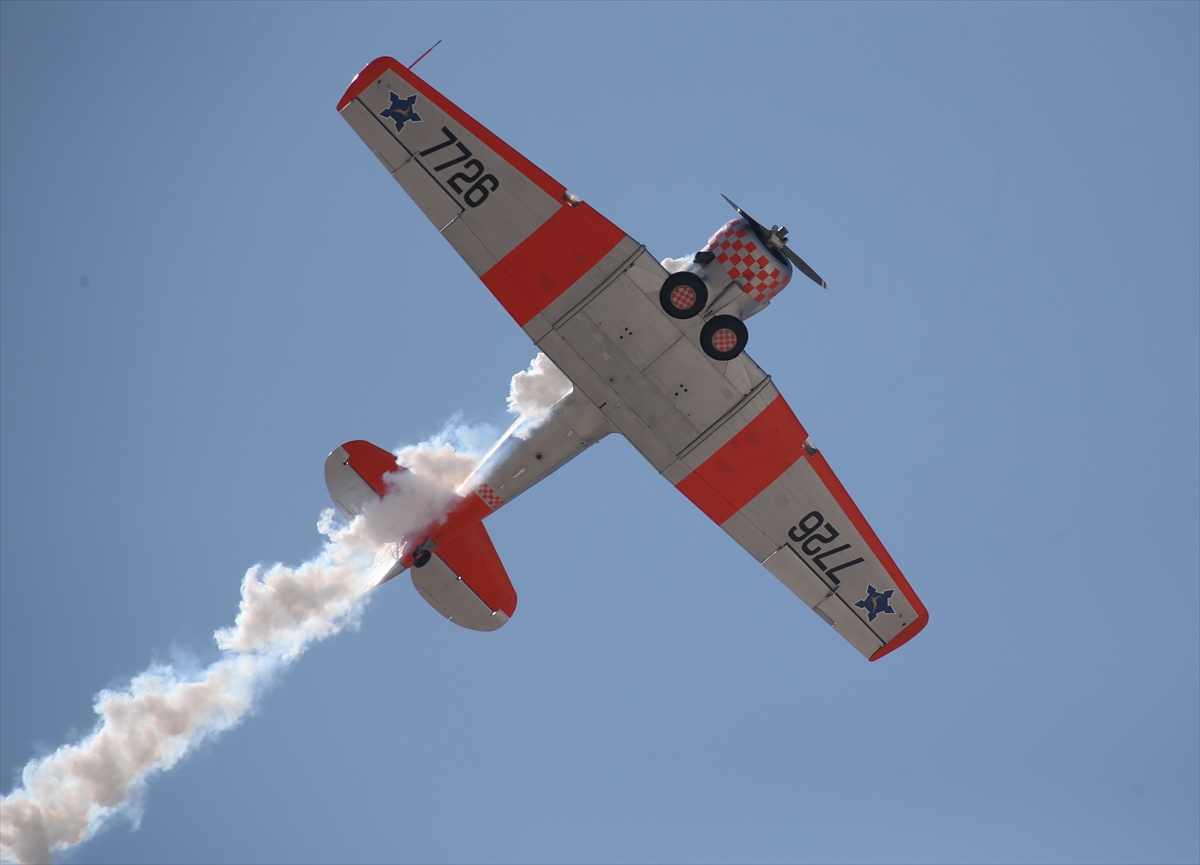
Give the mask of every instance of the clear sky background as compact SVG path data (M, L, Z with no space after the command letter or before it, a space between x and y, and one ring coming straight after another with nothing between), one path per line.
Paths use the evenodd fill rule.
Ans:
M926 632L891 656L870 665L614 435L488 521L521 600L513 621L494 635L464 631L436 616L402 577L378 591L359 629L316 646L276 682L252 717L151 783L137 831L121 820L67 858L79 862L683 861L960 862L1195 861L1200 855L1200 313L1200 6L1195 3L930 5L125 5L0 3L0 470L0 773L7 793L25 761L91 729L93 695L163 658L215 659L212 631L233 622L242 573L255 562L299 562L318 551L324 455L352 437L391 447L432 436L453 416L502 429L508 380L536 350L334 111L352 76L379 54L410 62L440 37L419 74L662 258L692 252L730 216L723 192L763 222L789 225L794 248L830 282L827 293L800 279L750 323L750 353L774 379L932 613Z

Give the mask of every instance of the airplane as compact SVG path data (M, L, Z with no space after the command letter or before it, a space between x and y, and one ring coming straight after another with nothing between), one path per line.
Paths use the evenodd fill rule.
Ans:
M798 270L823 288L826 282L787 246L787 228L760 224L730 200L738 215L720 227L684 268L671 273L636 241L395 59L381 56L359 72L336 106L339 113L527 335L574 386L525 439L511 429L458 489L459 498L446 517L396 542L378 575L379 584L409 569L416 591L445 618L468 629L490 632L504 625L516 611L517 594L484 526L483 520L607 435L621 434L677 489L866 658L874 662L904 644L926 627L928 612L767 374L746 353L747 319L765 309ZM406 470L389 451L358 439L331 452L324 468L331 499L349 520L389 493L388 477Z

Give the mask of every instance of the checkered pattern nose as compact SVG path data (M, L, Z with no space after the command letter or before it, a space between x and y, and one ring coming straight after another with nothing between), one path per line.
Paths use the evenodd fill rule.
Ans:
M707 246L715 255L731 278L744 280L744 290L758 303L769 300L781 291L790 280L790 271L782 266L769 254L743 220L734 218L711 237Z

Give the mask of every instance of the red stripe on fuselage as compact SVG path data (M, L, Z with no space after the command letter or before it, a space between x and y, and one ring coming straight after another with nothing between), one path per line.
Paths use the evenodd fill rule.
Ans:
M466 128L482 142L557 201L561 201L566 188L541 169L408 69L403 64L391 57L380 57L369 64L359 73L344 94L336 107L339 113L387 70L391 70Z
M777 396L764 410L698 468L678 483L676 487L718 525L722 524L805 455L803 445L809 436L781 395Z
M524 326L597 264L625 237L625 233L584 202L574 207L564 206L552 215L527 238L480 278L520 326Z

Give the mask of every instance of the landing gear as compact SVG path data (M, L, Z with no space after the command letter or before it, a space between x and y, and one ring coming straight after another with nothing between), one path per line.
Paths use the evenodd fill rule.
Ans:
M700 313L707 303L708 297L707 287L700 277L688 271L679 271L668 276L660 291L660 303L667 314L678 319L689 319Z
M422 568L430 561L432 553L428 550L423 549L416 552L413 557L413 566L416 568Z
M732 360L743 352L748 342L748 331L745 325L739 318L729 315L720 315L712 318L703 327L700 338L701 346L707 355L715 360L724 361Z

